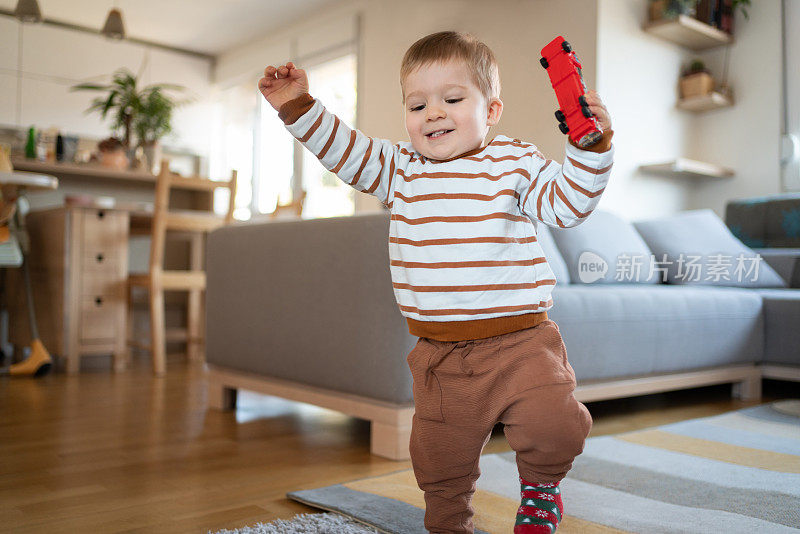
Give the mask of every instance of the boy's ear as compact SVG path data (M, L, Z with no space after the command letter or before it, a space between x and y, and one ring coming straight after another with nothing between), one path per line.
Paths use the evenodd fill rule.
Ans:
M489 103L487 117L487 126L493 126L499 122L503 109L503 105L502 101L498 98L492 98Z

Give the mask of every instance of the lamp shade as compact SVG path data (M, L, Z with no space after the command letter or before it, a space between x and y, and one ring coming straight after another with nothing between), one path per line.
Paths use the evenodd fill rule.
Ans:
M110 10L101 33L106 36L113 39L125 39L125 32L121 12L115 8Z
M23 22L40 22L43 20L37 0L18 0L14 15L18 19Z

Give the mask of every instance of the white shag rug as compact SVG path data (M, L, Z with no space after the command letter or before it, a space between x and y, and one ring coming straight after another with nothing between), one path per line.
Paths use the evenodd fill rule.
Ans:
M376 534L378 531L342 515L334 513L310 513L298 515L290 520L278 520L267 523L257 523L256 525L232 530L220 530L213 534Z

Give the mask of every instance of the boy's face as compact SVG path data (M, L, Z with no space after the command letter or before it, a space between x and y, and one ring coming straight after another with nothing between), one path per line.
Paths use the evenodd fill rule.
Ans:
M452 158L482 146L490 127L499 121L503 103L495 97L488 102L474 82L466 65L461 60L452 60L445 63L435 63L423 65L408 75L404 81L405 97L405 121L410 140L416 151L429 159L440 160ZM429 135L443 130L448 133L435 136Z

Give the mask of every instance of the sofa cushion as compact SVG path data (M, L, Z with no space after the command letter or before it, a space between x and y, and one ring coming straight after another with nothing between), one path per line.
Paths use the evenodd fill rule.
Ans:
M549 229L545 224L537 224L537 239L543 251L549 265L554 274L558 284L570 284L570 275L568 271L567 266L553 239L552 234Z
M652 268L652 258L651 251L631 223L610 212L596 209L586 220L577 226L563 229L552 228L553 238L567 265L572 283L660 283L659 273Z
M800 289L758 289L754 291L762 297L765 323L765 345L763 363L786 364L800 366L800 329L796 326L800 325Z
M665 217L635 222L634 226L653 252L658 263L667 269L667 282L673 284L687 284L750 287L786 287L785 281L757 254L737 239L710 208L683 212Z
M727 287L653 285L639 284L595 285L574 284L567 286L555 286L553 293L554 304L547 315L559 325L570 362L579 381L628 377L656 373L680 372L717 366L746 363L754 364L762 359L764 347L764 333L761 296L754 290Z

